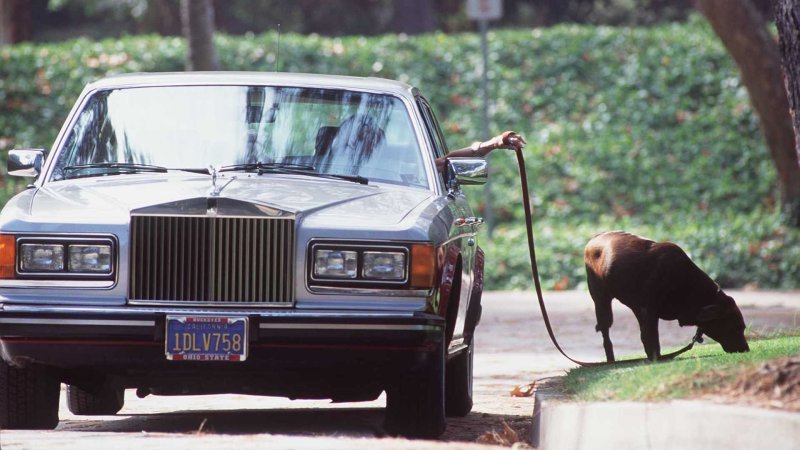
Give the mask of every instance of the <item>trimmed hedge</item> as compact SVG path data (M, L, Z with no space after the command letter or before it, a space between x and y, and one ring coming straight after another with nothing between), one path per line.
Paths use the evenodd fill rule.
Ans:
M726 287L800 288L800 231L783 226L776 210L776 177L746 92L729 57L708 26L697 17L687 23L645 28L562 26L547 29L494 31L490 35L490 78L494 101L491 111L491 130L516 129L528 137L526 157L536 215L535 228L545 287L558 289L585 285L581 256L584 243L593 235L606 229L624 229L660 240L674 240L692 254L697 263ZM480 137L480 41L476 34L329 38L283 34L279 57L276 51L276 34L241 37L218 35L215 42L225 70L275 71L277 58L281 70L395 78L418 86L437 110L451 146L460 147ZM50 145L81 88L90 81L109 74L143 71L181 71L186 47L181 39L146 36L96 42L84 39L45 45L25 44L0 48L0 148ZM493 168L491 186L498 225L493 239L482 238L488 255L496 263L487 265L487 281L490 289L530 287L515 162L510 153L497 152L490 157ZM17 184L4 180L6 194L18 189Z

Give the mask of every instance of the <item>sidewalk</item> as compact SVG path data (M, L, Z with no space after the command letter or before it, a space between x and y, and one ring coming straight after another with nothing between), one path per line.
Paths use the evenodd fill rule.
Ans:
M630 402L571 403L552 399L540 398L537 394L532 443L538 448L550 450L576 450L581 449L604 450L642 449L655 450L669 449L750 450L754 449L787 450L797 449L800 444L800 414L759 408L716 404L698 401L674 401L662 403Z

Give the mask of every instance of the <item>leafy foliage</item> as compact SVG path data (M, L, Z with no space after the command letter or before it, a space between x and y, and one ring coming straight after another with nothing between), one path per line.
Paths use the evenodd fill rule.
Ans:
M730 58L705 23L694 18L687 23L645 28L562 26L546 29L495 31L489 35L489 76L494 99L490 114L491 130L515 129L528 137L526 156L536 217L537 246L545 288L584 287L582 247L594 234L609 229L623 229L659 240L672 240L684 247L707 272L724 286L800 287L800 231L783 226L776 209L775 175L746 91ZM460 147L480 137L480 41L475 34L325 38L318 36L282 35L279 53L276 33L244 37L216 36L216 46L224 69L239 70L311 72L392 78L418 86L435 107L452 147ZM0 149L41 145L53 141L70 107L85 83L102 76L127 72L182 70L185 46L181 39L146 36L96 42L83 39L48 45L22 45L0 48ZM492 264L487 265L487 279L490 289L531 287L514 157L499 151L491 154L493 205L498 221L494 237L483 241ZM17 188L7 178L4 185L8 193ZM483 211L488 206L482 202L474 206Z

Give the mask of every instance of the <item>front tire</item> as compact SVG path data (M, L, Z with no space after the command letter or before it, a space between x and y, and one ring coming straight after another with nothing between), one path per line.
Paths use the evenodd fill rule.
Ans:
M59 421L58 412L60 388L60 383L56 377L43 366L31 365L24 368L13 367L0 359L0 429L31 429L40 430L56 428Z
M470 342L466 350L455 356L447 362L445 382L446 394L445 398L446 414L449 417L463 417L471 412L473 405L473 370L474 342Z
M104 388L94 392L90 392L73 385L67 385L67 403L69 411L76 415L113 415L119 412L124 405L124 389L120 388Z
M387 389L387 399L385 427L389 434L398 435L409 438L434 439L439 437L444 431L446 427L445 410L444 385L445 355L443 342L438 342L437 348L427 364L419 370L401 379L395 381L394 385Z

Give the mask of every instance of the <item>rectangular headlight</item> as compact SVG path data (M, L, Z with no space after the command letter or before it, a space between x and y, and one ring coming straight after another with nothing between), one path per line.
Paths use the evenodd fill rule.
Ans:
M0 234L0 248L9 247L16 250L16 258L13 251L9 252L14 259L14 277L4 273L4 259L0 256L0 279L8 278L29 279L111 280L115 275L116 256L114 239L110 237L59 235L33 235L17 236Z
M63 271L64 267L64 245L60 244L36 243L26 243L21 245L21 249L20 270L24 272L54 272Z
M69 258L69 272L111 273L111 246L104 244L91 245L81 244L72 244L68 246Z
M353 251L330 249L319 249L314 251L314 277L330 278L353 279L357 277L357 252Z
M383 280L404 280L406 275L406 257L405 253L399 252L389 252L365 251L363 254L364 259L363 266L363 276L366 279Z

